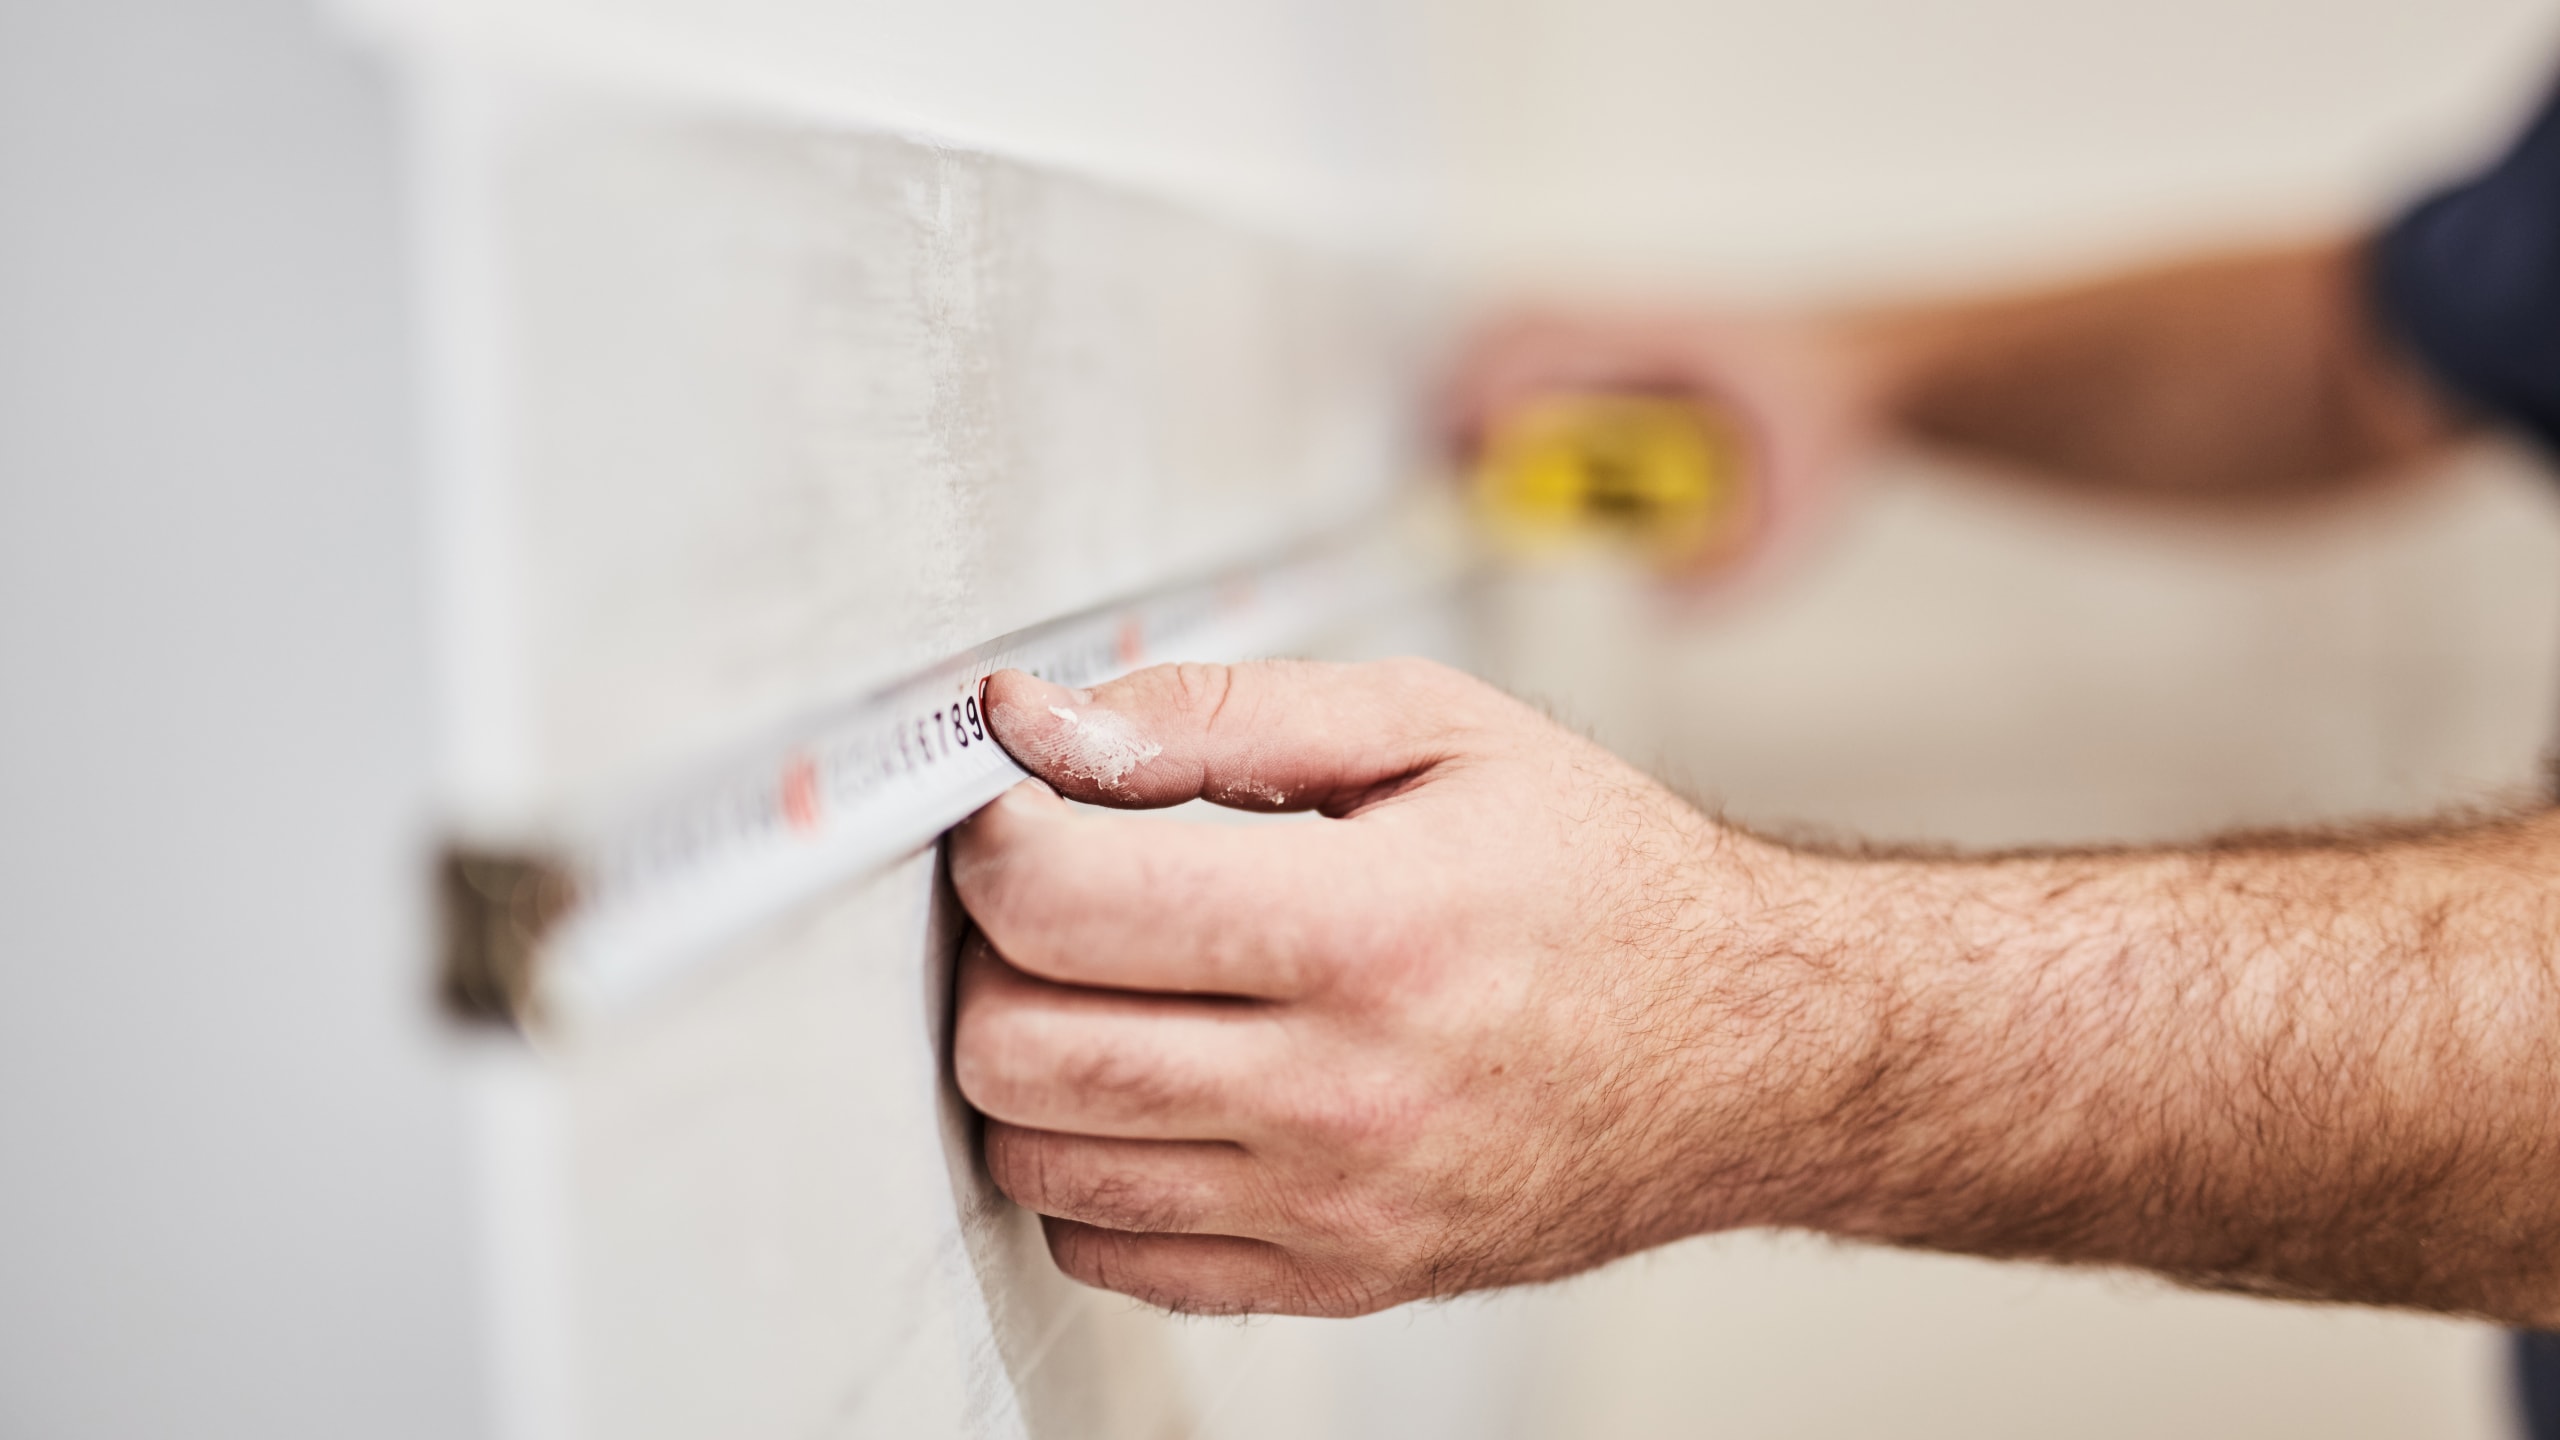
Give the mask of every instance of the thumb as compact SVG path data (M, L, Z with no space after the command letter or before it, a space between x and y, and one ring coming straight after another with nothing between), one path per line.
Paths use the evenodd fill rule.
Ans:
M1201 799L1246 809L1348 811L1449 758L1493 691L1455 672L1423 661L1400 660L1357 665L1296 661L1162 665L1086 690L1069 690L1013 669L989 677L982 704L996 738L1018 762L1069 798L1122 807L1157 807Z

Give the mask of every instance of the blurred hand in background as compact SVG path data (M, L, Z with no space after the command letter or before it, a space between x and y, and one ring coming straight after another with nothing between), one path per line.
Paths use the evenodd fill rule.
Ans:
M1836 504L1846 475L1882 443L1906 441L1948 448L2022 476L2077 490L2232 500L2324 494L2365 478L2402 472L2438 454L2467 428L2457 409L2398 352L2376 316L2361 236L2270 249L2206 255L2057 288L1870 309L1759 313L1677 309L1536 311L1492 323L1463 355L1446 401L1450 440L1462 459L1474 459L1507 417L1548 396L1635 393L1683 398L1734 423L1757 520L1743 551L1714 561L1720 581L1763 572L1800 548Z
M1739 549L1700 557L1707 572L1683 578L1729 583L1767 570L1811 537L1834 506L1841 484L1890 428L1891 386L1883 355L1852 322L1823 314L1665 309L1657 311L1596 309L1525 311L1486 327L1464 353L1445 400L1449 438L1462 461L1475 462L1498 427L1526 406L1551 397L1636 394L1684 400L1729 421L1737 433L1753 510L1750 533Z

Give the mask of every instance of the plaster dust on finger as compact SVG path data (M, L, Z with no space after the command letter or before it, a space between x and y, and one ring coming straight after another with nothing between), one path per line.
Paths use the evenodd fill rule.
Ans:
M1051 722L1041 724L1019 708L1006 705L1008 728L1027 736L1028 745L1046 765L1107 790L1118 789L1131 773L1162 753L1162 746L1147 739L1127 717L1089 704L1090 691L1071 692L1081 708L1058 705L1046 706Z

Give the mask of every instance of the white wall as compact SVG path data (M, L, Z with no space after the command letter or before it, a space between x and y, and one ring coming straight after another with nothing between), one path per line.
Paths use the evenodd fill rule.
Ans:
M1405 477L1416 374L1412 295L1388 235L1356 223L1363 166L1330 149L1332 67L1384 39L1323 10L1241 3L1160 32L1136 9L592 6L381 5L364 18L412 84L429 348L445 819L473 843L520 851L650 798L742 745L781 733L930 663L1029 625L1275 552L1375 511ZM501 1424L512 1437L1189 1435L1270 1347L1177 1355L1169 1322L1058 1276L1030 1218L992 1191L942 1056L956 916L928 850L739 934L688 977L628 1009L544 1016L521 1048L480 1055L492 1333L502 1357ZM1481 1382L1462 1373L1435 1392L1462 1402ZM1320 1353L1291 1375L1327 1379L1340 1369Z
M1384 153L1358 108L1379 27L1366 9L828 5L589 7L345 6L396 85L308 6L15 5L0 15L0 626L8 669L0 718L0 949L14 985L0 1021L0 1432L63 1435L1177 1435L1235 1366L1177 1374L1163 1321L1057 1277L1030 1222L986 1186L939 1056L954 921L928 853L847 884L741 942L694 987L576 1032L462 1035L434 1014L429 857L442 838L540 841L566 799L621 802L750 734L1007 629L1275 547L1365 509L1399 478L1409 358L1362 187Z
M1069 6L1030 0L836 0L746 0L742 4L702 0L330 0L356 26L398 47L513 59L554 73L781 119L867 128L997 154L1170 197L1201 209L1287 231L1372 236L1419 219L1414 190L1423 99L1409 83L1420 41L1410 6L1338 0L1199 0L1172 6L1149 0L1088 0Z
M1587 0L1444 0L1433 7L1444 151L1456 174L1454 240L1479 270L1510 279L1673 281L1822 292L1913 276L1971 276L2145 249L2164 239L2361 214L2446 160L2476 151L2552 74L2560 17L2544 0L2167 0L2163 2L2011 0Z

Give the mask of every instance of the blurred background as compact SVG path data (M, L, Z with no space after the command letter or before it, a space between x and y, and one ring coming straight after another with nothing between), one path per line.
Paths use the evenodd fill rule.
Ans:
M483 1334L473 1113L453 1095L454 1040L426 1017L426 901L415 882L444 781L424 462L433 384L409 294L428 194L404 104L346 22L373 6L0 3L0 961L16 990L0 1016L0 1434L477 1434L501 1336ZM2225 828L2426 812L2530 791L2560 715L2560 495L2532 456L2486 442L2433 482L2241 527L2074 505L1929 455L1887 455L1799 566L1707 610L1668 608L1641 578L1601 567L1521 571L1480 586L1472 628L1486 669L1703 801L1756 825L1968 846L2181 839ZM1389 86L1430 138L1430 272L1470 308L1559 295L1809 305L2029 282L2197 245L2315 233L2374 215L2491 149L2560 66L2560 2L2518 0L1423 0L1401 23ZM1211 1433L1235 1437L2506 1436L2501 1337L2471 1324L2193 1295L2143 1281L1741 1235L1682 1244L1558 1286L1328 1325L1186 1326ZM830 6L552 7L556 12L701 15L771 36ZM488 29L506 7L416 4Z
M1491 594L1493 668L1683 789L1759 825L1968 846L2182 839L2226 828L2417 813L2531 792L2560 710L2560 495L2533 456L2486 446L2437 484L2241 527L2074 505L1931 455L1888 456L1805 566L1714 614L1670 616L1623 576L1513 577ZM2073 0L1505 1L1436 7L1460 253L1486 294L1679 295L1733 303L1838 302L2040 281L2202 245L2313 234L2375 215L2495 147L2560 71L2560 8L2537 0ZM2178 1294L2145 1282L1740 1236L1696 1242L1619 1266L1535 1301L1562 1352L1541 1435L2480 1436L2508 1433L2496 1338L2471 1325Z

